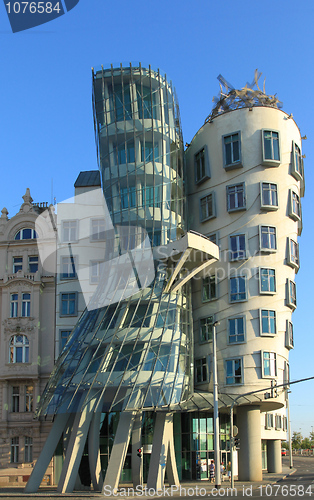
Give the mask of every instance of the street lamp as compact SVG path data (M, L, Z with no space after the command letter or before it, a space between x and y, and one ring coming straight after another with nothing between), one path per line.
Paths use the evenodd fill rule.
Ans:
M219 488L221 484L220 458L220 444L219 425L218 402L218 388L217 365L217 358L216 335L216 326L220 324L218 320L213 323L213 389L214 411L214 450L215 472L215 484L216 488Z

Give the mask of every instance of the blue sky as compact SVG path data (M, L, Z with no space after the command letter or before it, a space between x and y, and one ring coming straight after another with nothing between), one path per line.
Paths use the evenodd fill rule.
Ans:
M5 206L12 217L18 210L27 186L35 202L52 201L52 183L54 196L59 202L72 195L74 182L80 170L97 169L91 101L91 67L118 63L141 62L163 70L175 85L179 99L184 140L189 142L211 110L213 96L218 94L219 86L216 77L220 73L236 87L244 86L247 81L252 81L255 68L263 72L262 80L266 76L266 93L278 95L286 112L292 113L303 135L307 134L308 140L303 142L303 151L305 155L306 195L303 201L304 230L300 239L301 267L297 277L298 307L293 316L295 332L295 350L290 352L291 380L314 376L313 303L311 281L314 277L311 255L311 246L314 242L311 219L314 211L314 198L311 191L314 187L313 164L313 107L312 102L314 38L312 34L314 17L314 3L302 0L297 3L291 0L266 0L262 3L249 1L183 0L144 0L80 0L78 5L67 14L51 22L28 31L12 34L4 5L0 4L1 75L0 120L1 165L0 210ZM291 397L291 413L292 429L308 435L314 424L314 381L293 385Z

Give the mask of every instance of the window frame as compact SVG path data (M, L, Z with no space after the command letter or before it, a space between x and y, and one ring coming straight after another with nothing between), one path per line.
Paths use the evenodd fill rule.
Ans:
M294 220L297 221L301 221L302 214L301 211L301 202L300 197L293 189L289 189L289 217ZM297 203L298 211L294 211L294 195L295 195L297 199Z
M9 364L30 364L30 343L28 337L24 334L15 334L10 337L9 342ZM17 349L22 349L22 361L16 361L17 357ZM22 342L17 340L18 337L23 337Z
M204 146L194 153L194 174L195 184L198 185L211 178L210 172L209 159L207 144L206 146L205 144ZM201 152L203 152L204 164L204 174L202 177L198 178L197 157Z
M214 315L209 315L211 316L206 316L199 318L198 322L199 334L199 343L202 344L207 343L212 341L213 329L212 331L214 320ZM206 334L207 335L203 336L207 338L201 338L203 337L202 332L203 332L202 327L204 326L206 330ZM201 324L204 319L206 322L204 325ZM206 321L210 319L211 317L211 321Z
M18 316L19 308L19 300L18 293L11 293L10 296L10 318L16 318L20 316ZM17 297L14 299L13 301L13 297Z
M69 255L62 255L60 259L60 280L64 281L65 280L76 280L77 278L78 255L75 255L67 256ZM64 261L66 260L70 260L70 261L67 265L69 269L69 266L73 267L72 268L72 273L67 272L63 272L64 270Z
M292 141L292 148L291 169L291 174L297 181L301 181L303 178L303 169L302 152L301 147L294 141ZM299 164L299 168L297 167L297 163ZM298 155L298 159L297 161L297 157ZM298 148L299 152L297 150Z
M62 241L62 243L77 243L79 239L79 220L77 219L67 219L61 221ZM74 228L73 227L69 227L68 229L64 229L66 224L73 224ZM65 232L66 230L70 233L69 234L68 238L65 238ZM74 229L74 235L71 234L73 230Z
M277 326L277 314L275 310L271 309L267 309L261 308L259 311L260 337L274 337L276 336L278 331ZM272 319L270 315L268 313L267 318L267 320L268 328L266 332L263 331L263 313L264 311L270 313L274 313L274 319L273 317L274 323L275 331L271 333L271 323Z
M270 429L274 427L274 418L273 420L274 415L272 413L268 412L266 412L265 415L265 429Z
M288 246L287 257L287 264L291 267L298 271L300 267L299 247L299 243L292 238L288 237L287 242ZM293 242L297 250L296 253L297 255L296 260L293 259L291 249L291 245Z
M227 359L226 358L224 363L225 375L225 385L228 386L239 386L244 384L244 374L243 357L241 356L239 357L232 357ZM233 374L232 378L236 379L235 370L235 364L234 364L236 361L240 361L241 373L241 382L233 382L229 383L227 382L228 378L227 373L227 364L228 362L232 362L233 366Z
M31 317L31 293L29 292L22 292L21 311L21 317ZM25 296L29 296L29 299L25 297Z
M78 315L78 293L75 291L68 291L66 292L61 292L60 295L59 316L62 317L74 317ZM63 311L62 304L63 300L63 296L65 296L66 295L74 295L74 312L70 314L71 313L67 313L65 314L61 311ZM70 299L67 301L70 303L69 301Z
M200 222L204 222L212 219L216 217L216 207L215 192L213 191L211 191L201 198L199 200ZM211 197L212 215L206 216L203 219L202 206L202 201L208 198ZM208 201L207 204L208 206Z
M273 182L267 181L261 181L260 184L260 197L261 209L270 211L274 211L279 209L279 201L278 188L278 184ZM263 185L267 185L266 184L270 186L270 187L275 185L276 189L272 191L272 188L266 190L270 193L275 192L276 192L277 202L277 204L268 204L264 203L263 198L264 188L263 190ZM271 193L268 197L272 198Z
M37 255L29 255L28 258L28 272L31 273L35 274L38 271L39 267L39 256ZM32 270L31 266L35 266L33 265L37 265L37 266L36 270ZM31 262L31 259L36 259L32 261L34 262Z
M248 241L247 234L245 233L240 233L238 234L233 234L229 235L229 261L240 261L245 260L247 259L248 249ZM237 243L237 247L236 253L239 254L242 252L244 252L243 256L233 257L233 253L231 241L232 238L236 238ZM244 251L239 248L239 242L238 238L243 236L244 238Z
M246 187L245 182L241 182L239 183L233 184L226 186L227 207L227 210L229 213L246 210ZM241 206L236 206L235 208L231 208L230 205L230 195L229 190L232 188L237 188L238 186L242 186L243 188L242 192L243 194L243 205ZM236 190L233 195L238 198L238 193Z
M286 325L285 346L289 350L294 348L294 342L293 325L292 320L291 322L288 318L286 321Z
M18 436L14 436L11 438L10 449L10 463L19 463L19 438Z
M230 276L229 279L229 303L235 303L244 302L248 300L247 280L246 276L242 276L236 275L238 276ZM232 280L235 280L233 279L240 280L238 279L243 279L244 280L245 288L245 292L240 292L239 283L237 280L237 287L236 285L237 290L236 295L238 295L244 293L245 293L245 298L238 299L236 300L232 300L232 296L231 285Z
M261 366L262 378L273 379L277 377L278 370L277 365L277 353L274 351L261 350ZM274 357L272 360L270 355L269 360L270 374L268 375L265 374L265 368L264 361L268 361L265 358L265 354L274 355ZM272 367L271 362L274 362L273 366ZM274 368L274 374L272 369L272 368Z
M21 241L37 239L38 237L38 236L34 228L26 227L24 227L20 229L15 233L14 240L17 241ZM18 233L19 234L23 236L23 231L26 230L30 230L31 232L31 238L17 238Z
M287 279L287 306L294 310L296 309L297 305L296 285L296 284L293 280ZM291 292L291 286L292 284L295 292L293 295ZM294 300L294 296L295 294L295 298Z
M68 340L70 335L71 335L72 331L67 329L61 328L59 331L59 353L62 351ZM68 332L66 339L64 338L62 334L66 332Z
M12 270L13 274L15 274L20 271L23 271L23 256L13 256L12 265ZM16 262L15 262L18 258L20 260ZM16 268L18 267L19 269Z
M280 165L281 161L281 141L280 132L279 130L271 129L262 129L262 163L264 166L273 167L277 167ZM265 139L264 136L265 132L277 133L278 135L278 146L279 158L278 160L274 159L274 158L273 141L271 145L272 153L272 158L266 159L265 156L265 142L264 144Z
M89 267L90 272L89 274L89 278L90 284L98 284L100 279L101 273L101 264L105 264L105 260L90 260ZM93 270L95 267L96 266L97 268L97 274L93 274Z
M20 390L20 386L16 385L18 386L11 386L11 412L14 413L18 413L20 410L20 395L21 397Z
M267 267L260 267L259 270L259 291L260 295L275 295L277 292L277 290L276 269ZM267 277L268 287L267 285L267 290L263 290L262 287L262 278L263 274L262 272L263 270L272 271L274 271L273 277L274 281L274 291L270 290L271 286L271 282L272 276L268 273Z
M228 338L228 345L235 345L242 344L246 343L246 316L244 315L236 315L238 316L234 316L227 318ZM230 328L231 321L235 320L239 320L242 319L243 323L243 340L237 340L233 342L230 341L230 340L231 335ZM236 331L235 335L237 338L240 334ZM238 326L236 326L235 330L237 330L238 330Z
M33 412L34 398L34 386L32 385L24 385L24 412L28 413L32 413ZM33 390L29 391L29 389L30 388Z
M31 463L33 460L33 438L30 436L24 436L24 462L27 463Z
M241 131L239 130L228 134L226 134L222 136L223 158L224 169L227 171L230 170L243 167L242 157L241 136ZM239 155L239 160L235 161L231 161L233 162L227 164L226 144L230 144L225 142L226 139L236 135L238 135ZM231 148L232 150L231 155L233 158L233 147ZM231 141L231 145L232 144L237 141Z
M105 219L100 217L99 218L95 217L97 218L92 218L90 222L90 241L93 243L100 241L105 241L106 239L105 232ZM96 222L97 224L97 231L95 234L93 226ZM99 231L99 227L103 224L99 224L99 223L103 223L104 229L103 231ZM97 238L94 237L96 234Z
M205 276L202 280L202 287L201 291L202 297L202 302L204 303L212 301L218 299L217 280L215 275L207 275L209 276ZM210 298L205 298L204 295L204 283L208 278L209 280L209 291L211 291L212 283L213 281L215 285L215 294L213 297L210 292L209 294Z
M209 356L202 356L204 357L199 357L195 358L195 385L205 384L210 382L210 360ZM201 368L202 380L198 381L197 377L198 373L198 368ZM197 362L201 362L200 361L204 362L201 367L197 367ZM204 373L203 371L205 367L206 375L205 379L203 379L203 375Z
M261 224L260 226L259 224L259 243L260 251L264 253L273 253L277 252L277 227L268 225ZM269 246L267 247L263 246L263 234L267 234L267 237L268 243L271 243L271 238L272 234L274 234L275 242L275 246L276 247L272 248ZM274 233L266 232L263 233L263 228L274 229Z

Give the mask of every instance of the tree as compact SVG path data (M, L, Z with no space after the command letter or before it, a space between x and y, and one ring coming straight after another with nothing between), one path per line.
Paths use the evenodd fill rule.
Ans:
M311 448L311 442L309 438L304 438L301 443L301 448L303 449L307 449Z
M289 449L289 443L284 441L283 440L281 444L282 448L287 449Z
M303 438L302 434L299 432L294 431L293 433L292 440L292 448L295 449L300 449Z
M311 445L314 446L314 434L313 430L310 434L310 437Z

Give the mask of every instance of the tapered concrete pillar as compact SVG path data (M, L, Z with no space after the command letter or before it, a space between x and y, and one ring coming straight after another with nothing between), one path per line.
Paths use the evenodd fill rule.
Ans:
M69 493L73 491L77 478L80 464L89 430L90 423L94 413L93 411L96 404L96 399L94 398L89 401L83 409L82 411L76 414L73 426L68 444L65 458L58 486L57 491L60 493Z
M173 432L173 414L161 412L157 412L153 440L152 453L150 463L147 485L147 487L157 490L163 488L164 484L165 470L167 470L167 476L170 485L179 485L179 481L175 458Z
M95 491L101 491L103 486L103 482L101 470L100 451L100 433L101 411L94 412L94 414L91 422L88 439L88 447L89 465L92 483Z
M282 468L281 445L281 440L277 439L279 440L267 440L267 468L269 473L280 473L282 472Z
M64 413L65 414L58 414L55 419L54 423L47 439L44 445L41 453L37 461L30 477L25 488L24 493L33 493L37 491L42 481L44 475L52 458L59 441L69 419L69 415Z
M136 416L134 422L132 433L132 479L134 488L139 485L143 485L143 452L141 458L138 455L138 449L142 447L142 412L139 412Z
M130 439L135 416L135 412L121 412L113 446L112 449L104 482L104 488L108 491L113 491L118 488L119 482L127 451Z
M237 426L239 430L238 436L240 439L240 449L238 453L238 478L242 481L249 481L253 482L262 480L262 464L261 441L260 407L251 405L253 406L241 406L237 408Z

